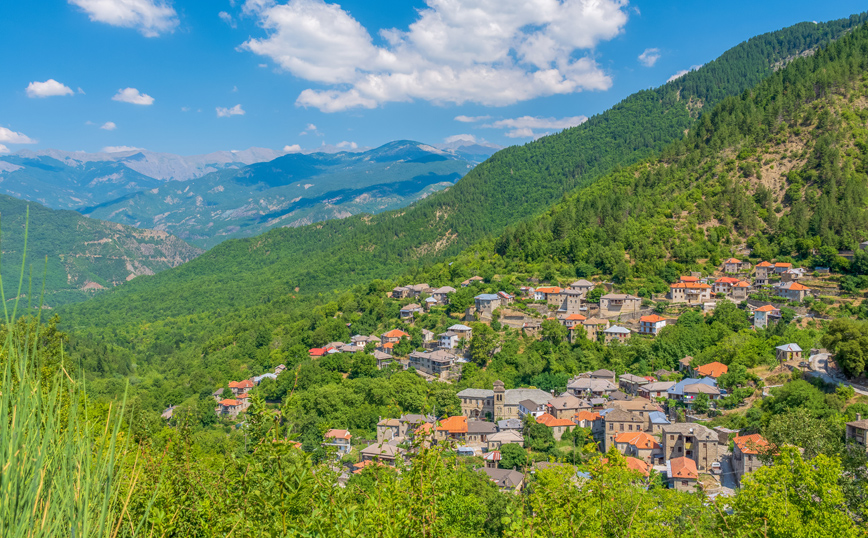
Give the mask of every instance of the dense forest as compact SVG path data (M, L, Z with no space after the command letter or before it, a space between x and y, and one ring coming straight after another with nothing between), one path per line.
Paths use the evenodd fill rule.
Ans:
M453 187L406 208L373 216L359 216L292 229L279 229L251 239L225 242L179 270L136 281L77 310L76 318L99 324L131 319L156 320L164 316L219 311L272 301L298 291L303 294L325 292L380 278L390 278L412 268L456 254L485 237L498 235L507 227L545 210L568 192L591 183L615 168L649 158L678 139L697 119L699 112L711 109L726 96L737 96L774 72L774 65L827 43L866 20L865 13L845 19L819 24L805 23L754 38L733 48L716 60L657 89L639 92L581 125L521 146L506 148L472 170Z

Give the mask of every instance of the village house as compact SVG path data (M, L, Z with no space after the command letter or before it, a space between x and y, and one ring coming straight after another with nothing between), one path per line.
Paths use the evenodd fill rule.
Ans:
M651 465L663 463L663 452L662 445L651 435L645 432L626 432L615 436L615 446L623 455L635 457Z
M635 413L618 409L612 409L600 414L603 416L605 432L604 445L603 452L607 452L611 447L615 446L615 438L622 433L629 432L637 432L644 431L647 420Z
M461 287L467 287L477 282L485 281L482 277L478 276L473 276L466 280L461 283Z
M422 313L422 308L420 304L411 303L401 308L399 312L400 319L405 320L412 320L417 313Z
M403 440L413 436L424 425L431 425L436 421L435 417L431 415L411 414L406 414L397 419L385 419L381 418L377 424L377 441L381 443L393 440L403 441Z
M567 392L559 396L550 400L546 405L546 412L559 419L571 419L579 410L586 409L591 409L591 404L587 401L579 398Z
M674 372L666 369L661 368L661 369L656 370L651 374L659 381L663 381L670 376L674 374Z
M779 275L783 273L792 268L792 263L785 263L781 262L779 263L775 263L773 269L775 274Z
M739 260L734 258L730 258L723 262L722 267L723 272L732 274L737 273L743 270L745 265ZM747 269L749 270L751 264L747 263Z
M377 366L378 370L381 370L385 367L394 362L401 362L396 358L391 355L379 350L374 350L372 354L377 362Z
M591 282L585 279L581 279L570 284L570 290L578 292L584 297L588 292L594 289L595 285Z
M509 444L516 444L523 448L524 444L524 439L522 433L517 430L510 429L506 430L502 430L487 436L488 442L487 451L498 450L504 445Z
M497 379L494 383L494 390L468 388L457 393L464 416L476 418L489 416L494 420L513 418L520 418L519 403L525 400L531 400L538 404L545 405L551 397L550 393L534 388L520 388L505 390L503 382Z
M693 356L687 356L679 360L679 371L690 373L691 371L691 364L693 360Z
M523 418L527 415L531 415L535 418L547 412L547 403L532 399L526 399L519 402L519 417Z
M774 270L774 266L770 263L766 261L763 261L756 266L755 277L755 284L758 286L763 286L768 285L769 281L769 276Z
M603 331L604 344L609 344L614 341L625 342L629 339L631 333L630 329L615 325Z
M676 384L675 382L654 382L637 388L637 396L651 400L658 398L668 398L668 390Z
M610 325L607 320L591 317L581 322L582 326L585 330L586 338L591 341L598 341L601 335L603 330L607 329Z
M395 343L399 343L402 338L410 338L409 334L399 329L394 329L384 333L381 337L381 344L385 349L388 343L393 345L388 347L388 349L391 349Z
M666 465L667 469L667 476L669 481L670 487L679 491L690 492L694 492L697 486L699 478L695 461L687 457L677 457L667 461Z
M685 457L693 460L699 470L710 469L712 463L716 462L719 458L718 435L712 430L699 424L691 423L677 423L662 427L661 431L664 457L669 460L676 458Z
M472 328L466 325L462 324L455 324L451 326L446 330L453 332L458 335L459 339L464 339L465 341L469 342L472 337Z
M683 402L688 404L693 401L698 393L703 392L707 392L711 398L714 391L709 391L696 387L696 385L706 385L716 389L717 383L715 379L708 377L699 379L693 378L685 378L675 384L667 391L668 399ZM721 396L718 389L715 398Z
M408 355L408 365L413 367L429 375L438 376L445 372L451 371L458 358L444 349L430 352L420 352L416 351L412 352Z
M389 419L383 419L381 418L377 424L377 442L380 443L391 441L393 439L401 439L405 436L402 433L402 425L400 420L395 418Z
M496 294L481 294L474 297L476 311L481 312L492 312L500 306L501 302L501 298Z
M635 399L633 400L611 400L605 404L605 408L617 409L635 414L644 421L643 426L643 430L650 431L650 421L649 417L651 413L660 411L662 409L656 404L644 399Z
M580 314L570 314L560 319L563 325L569 329L572 329L576 327L581 326L581 322L585 321L587 318Z
M751 284L745 281L740 281L732 285L731 293L730 294L730 298L734 300L739 301L747 300L749 296L751 289Z
M556 441L560 441L564 433L576 427L576 425L573 421L566 419L559 419L547 413L544 413L536 417L536 422L544 425L550 429Z
M397 446L389 443L374 443L360 451L360 458L362 462L371 461L383 463L389 466L395 466L398 460L404 457L405 451Z
M734 445L732 458L734 471L739 484L744 475L750 473L764 465L759 456L768 450L769 444L760 434L752 434L743 436L737 436L732 440Z
M663 428L671 424L667 417L665 413L661 411L651 411L648 415L650 426L649 431L654 434L661 434Z
M856 421L846 423L846 438L848 442L852 442L862 447L868 453L868 420L863 420L860 414L856 414Z
M237 396L240 394L245 393L251 389L255 387L254 383L250 380L244 380L236 382L235 381L229 382L228 386L233 395Z
M408 295L410 297L420 297L424 294L428 293L432 290L430 286L426 283L421 283L423 284L418 284L406 286L409 292Z
M810 290L809 288L797 282L781 282L774 285L776 295L791 301L798 302L802 302Z
M803 268L791 268L781 273L781 282L791 282L799 280L805 277L807 271Z
M461 339L457 333L453 331L448 331L438 335L439 341L439 347L442 349L455 349L459 347L460 341Z
M549 302L549 295L559 296L563 290L560 287L547 286L543 287L536 287L533 294L534 300L539 301L545 301Z
M649 381L643 377L638 376L626 373L619 376L619 386L626 394L636 395L639 388L640 387L649 383Z
M575 378L568 383L567 388L573 395L580 397L590 395L600 397L608 395L616 391L618 386L606 379L584 378Z
M798 344L791 343L778 346L776 348L776 358L779 363L782 363L795 360L801 360L803 351Z
M661 329L667 325L667 319L655 314L639 317L639 334L656 336Z
M616 381L616 374L614 371L607 369L598 369L587 374L587 377L598 379L604 379L609 381L614 384Z
M558 313L563 314L577 314L583 309L582 305L585 293L569 289L564 291L556 297L553 296L554 304L557 308Z
M716 386L703 383L686 384L683 388L683 394L680 401L685 403L690 410L699 395L704 393L708 396L710 400L717 400L721 398L721 390Z
M466 422L467 426L467 431L464 439L464 443L469 446L487 446L488 442L488 436L492 435L497 433L497 426L492 422L477 420L469 420Z
M425 311L430 312L431 308L437 306L438 304L438 300L433 297L427 297L423 302Z
M440 441L451 440L463 441L468 431L467 420L466 416L457 415L447 418L441 419L437 425L435 431L435 440Z
M694 368L695 375L703 377L710 377L716 379L728 372L728 366L716 361Z
M517 493L521 491L524 483L524 475L517 471L509 469L505 469L485 467L478 470L487 475L492 482L502 491L507 492L513 492Z
M410 291L407 287L403 286L399 286L392 289L391 295L393 299L401 299L405 298L409 296Z
M321 446L327 449L332 446L340 456L346 455L351 452L351 441L352 435L347 430L337 429L330 429L324 435L324 440Z
M580 410L572 419L578 427L590 429L593 437L597 442L601 442L605 432L605 424L603 418L599 413L586 410Z
M732 277L721 277L715 281L712 288L712 292L715 294L719 294L728 295L731 291L733 285L739 282L739 279Z
M438 288L434 289L431 293L431 297L436 300L438 304L445 305L449 304L449 295L455 292L456 290L449 286L445 286Z
M711 300L711 293L712 287L706 283L696 282L679 282L671 285L668 295L668 299L673 303L700 304Z
M781 315L780 310L771 305L765 305L757 308L753 311L754 317L754 326L757 328L766 328L771 321L779 320Z
M610 293L602 296L600 299L600 315L603 317L616 317L623 314L638 312L642 306L642 301L639 297L623 294Z
M243 411L247 406L247 400L229 399L224 399L219 401L216 409L216 413L218 416L235 417Z

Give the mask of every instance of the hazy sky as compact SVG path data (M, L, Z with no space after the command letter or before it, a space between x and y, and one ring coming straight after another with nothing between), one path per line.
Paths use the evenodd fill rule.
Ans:
M90 151L126 146L183 154L260 147L374 146L399 138L438 143L460 135L510 146L567 127L606 109L637 90L659 85L679 72L704 63L754 35L800 22L841 18L865 9L864 2L838 0L834 2L730 0L726 2L582 0L453 0L401 1L348 0L339 4L313 0L176 0L30 0L4 3L0 16L0 151L49 148Z

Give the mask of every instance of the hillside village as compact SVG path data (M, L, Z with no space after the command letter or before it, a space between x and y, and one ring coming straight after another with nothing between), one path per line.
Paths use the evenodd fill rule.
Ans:
M526 473L561 462L535 459L531 446L547 440L558 445L589 446L604 454L620 453L639 480L659 479L670 488L686 491L704 490L708 495L731 494L745 475L770 462L777 449L757 433L741 435L738 430L703 424L725 408L719 406L731 392L718 382L730 369L718 361L700 364L689 355L680 360L676 370L658 369L648 376L602 369L575 374L560 393L532 387L508 388L498 379L491 389L465 388L454 394L460 403L460 414L402 414L376 423L376 439L355 438L347 429L330 429L322 434L321 448L330 454L343 482L372 465L400 468L412 458L419 445L443 444L476 464L502 491L520 491L527 482ZM439 332L414 326L426 315L449 306L460 289L466 294L497 285L476 275L453 286L405 285L393 288L386 299L399 303L398 318L404 324L373 336L355 335L347 342L333 342L307 350L314 361L330 356L364 354L373 357L377 370L412 371L428 381L458 383L466 366L472 362L473 329L469 324L515 330L532 339L544 338L543 324L560 326L572 344L586 339L606 346L623 345L629 338L654 338L667 326L677 323L677 313L693 307L710 314L721 304L736 304L749 313L753 329L764 329L779 322L783 316L806 316L804 305L820 292L802 283L830 273L826 268L815 268L811 273L790 263L761 261L755 265L730 257L714 275L681 275L664 297L645 298L618 292L613 285L580 279L564 287L549 284L518 287L516 295L504 291L476 293L467 308L448 317L454 322ZM241 423L262 380L276 380L287 368L281 364L271 372L229 384L213 393L217 415ZM815 359L829 355L818 350L804 350L796 343L785 343L774 349L779 368L813 373ZM847 439L867 447L868 421L858 417L847 425ZM742 403L763 391L735 387L733 396ZM516 451L532 455L516 459ZM171 418L171 407L163 418Z

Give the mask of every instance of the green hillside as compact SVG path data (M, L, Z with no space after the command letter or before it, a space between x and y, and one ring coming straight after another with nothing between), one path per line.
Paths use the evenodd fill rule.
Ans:
M29 207L29 225L27 241L27 280L32 269L33 281L33 295L39 295L45 274L45 304L54 307L65 303L81 301L92 297L101 290L108 289L141 275L150 275L192 260L203 251L164 232L140 229L84 217L73 211L49 209L38 204L0 194L0 223L3 247L0 270L4 276L3 285L6 298L16 297L21 264L27 213ZM25 280L24 293L29 289Z
M617 167L629 165L649 157L681 137L701 113L728 96L738 95L775 71L775 67L836 38L867 18L865 14L823 24L805 23L750 39L701 68L654 90L640 92L579 126L525 145L504 149L477 167L446 192L431 196L405 209L369 216L360 216L293 229L279 229L254 238L225 242L192 263L150 279L140 279L83 308L78 313L85 318L103 317L105 312L125 313L120 317L152 319L159 315L179 315L192 312L224 310L275 300L299 289L301 293L326 291L377 278L388 278L414 267L453 255L486 236L497 235L507 227L539 213L579 186L585 186Z

